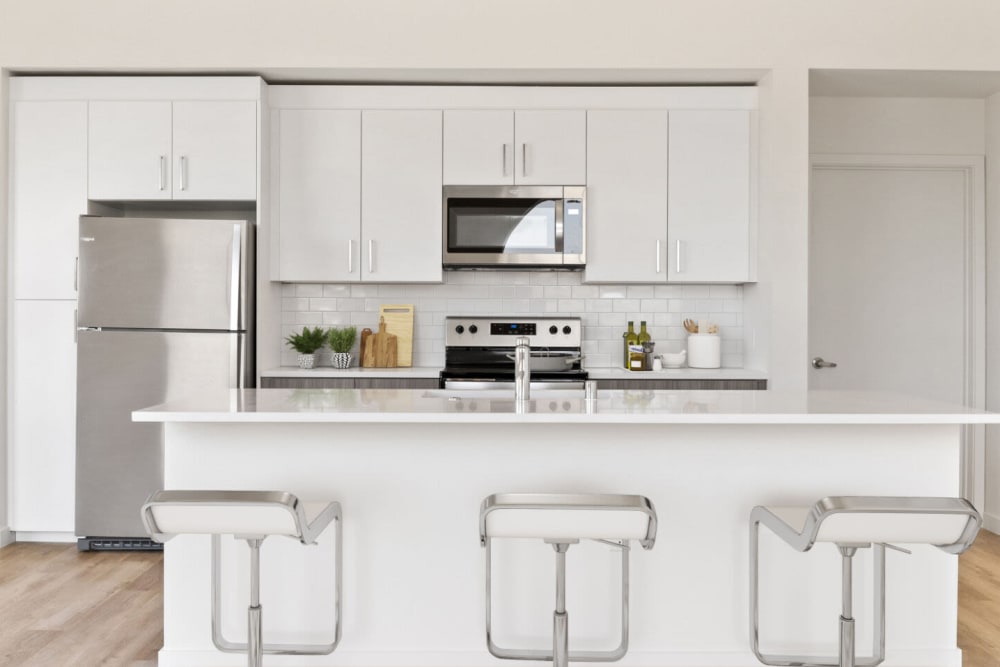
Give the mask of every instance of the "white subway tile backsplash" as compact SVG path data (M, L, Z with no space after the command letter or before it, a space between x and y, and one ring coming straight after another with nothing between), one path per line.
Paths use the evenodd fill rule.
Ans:
M414 304L415 318L413 360L416 365L441 366L444 359L444 322L446 315L550 315L554 314L579 316L583 324L583 350L591 366L620 364L622 336L628 320L634 320L637 329L644 319L659 353L679 351L686 345L687 332L682 327L682 319L709 320L721 326L723 365L739 367L743 365L743 291L740 285L582 285L582 272L542 271L445 271L443 284L430 285L336 284L283 284L281 288L282 364L295 365L297 356L285 346L283 337L306 326L351 325L376 329L380 304Z

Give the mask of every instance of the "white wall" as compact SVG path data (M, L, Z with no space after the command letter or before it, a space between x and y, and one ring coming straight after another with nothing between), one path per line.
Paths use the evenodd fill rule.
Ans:
M813 97L810 101L810 117L809 140L811 153L840 153L909 155L922 154L957 155L983 155L985 150L985 124L986 102L982 99L960 98Z

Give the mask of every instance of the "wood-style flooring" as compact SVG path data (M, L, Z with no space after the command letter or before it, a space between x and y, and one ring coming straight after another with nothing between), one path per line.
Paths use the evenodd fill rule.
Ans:
M156 653L162 644L162 555L157 553L78 553L75 545L19 543L0 549L0 667L156 667ZM983 531L972 549L960 558L958 645L964 650L963 667L1000 667L1000 536Z

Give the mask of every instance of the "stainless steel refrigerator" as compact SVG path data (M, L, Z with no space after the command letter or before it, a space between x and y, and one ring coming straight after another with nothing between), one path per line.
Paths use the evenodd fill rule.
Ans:
M151 492L163 488L162 426L131 421L132 410L217 389L253 386L253 225L245 221L98 217L86 216L80 218L76 486L76 531L80 550L151 547L139 518L140 506Z

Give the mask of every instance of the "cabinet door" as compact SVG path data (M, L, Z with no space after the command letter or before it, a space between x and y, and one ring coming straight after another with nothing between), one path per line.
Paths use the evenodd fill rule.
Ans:
M665 250L667 228L668 138L668 112L654 110L603 110L587 112L587 261L585 281L592 282L665 282L667 273Z
M362 112L362 236L363 248L362 271L363 280L374 282L442 282L442 112L425 110L376 110Z
M517 111L515 115L515 182L522 184L555 185L582 185L586 180L586 112L582 110L541 110L537 111Z
M19 299L76 299L76 258L78 246L78 217L87 211L87 103L59 101L17 102L13 108L11 156L11 204L13 232L14 296Z
M750 113L745 110L682 110L670 112L669 183L668 215L669 221L669 280L680 282L746 282L749 278L749 254L751 163Z
M280 114L278 176L279 215L278 220L278 245L279 279L283 281L317 282L322 281L336 282L359 281L361 273L361 112L349 110L282 110Z
M186 101L173 103L173 199L182 200L256 200L257 152L256 148L257 130L257 103L253 101Z
M89 198L99 200L163 200L171 198L171 103L159 101L116 101L112 102L91 102L89 106Z
M514 183L514 112L502 110L456 110L443 112L443 144L444 148L443 163L444 185L501 185Z
M14 303L13 351L10 388L11 416L10 527L16 531L74 531L76 399L75 301L37 300L19 300Z

